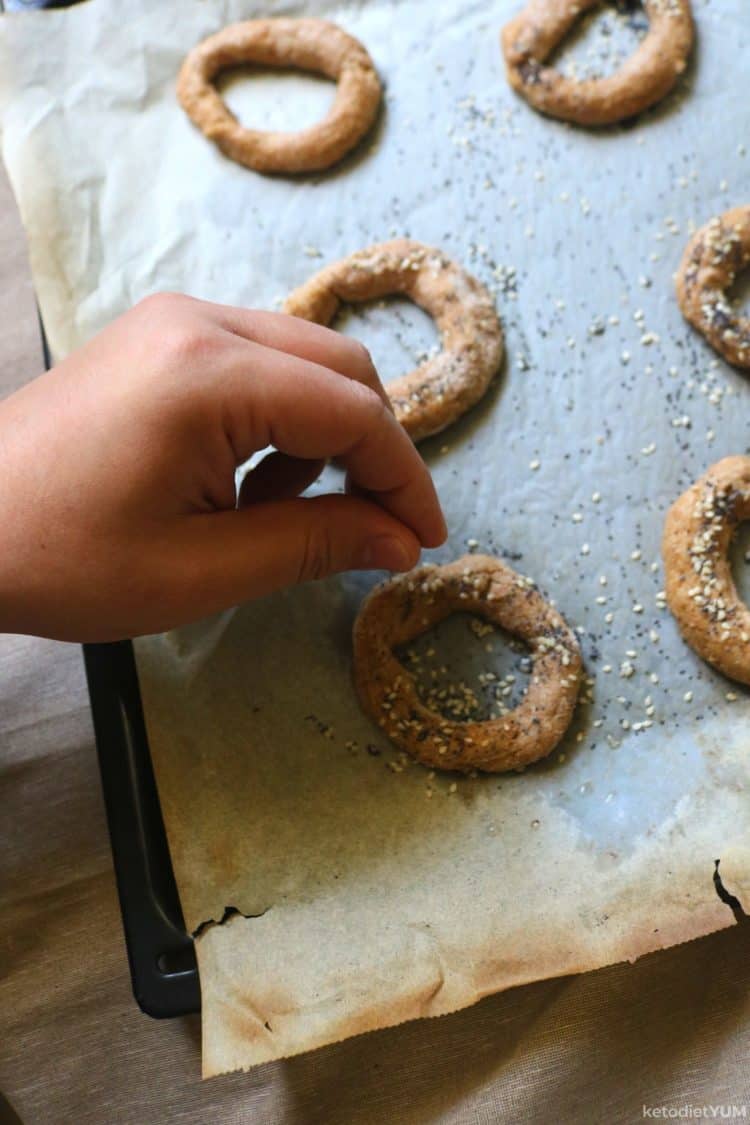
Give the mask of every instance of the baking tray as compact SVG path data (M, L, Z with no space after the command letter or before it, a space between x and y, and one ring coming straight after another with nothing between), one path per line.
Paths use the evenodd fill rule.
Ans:
M80 0L0 0L0 12L14 12L69 7Z
M192 938L185 932L156 791L143 718L132 646L126 642L115 646L86 646L84 651L110 832L135 995L143 1010L160 1017L198 1009L200 1001Z
M133 647L129 640L110 644L85 644L83 651L105 805L134 995L141 1010L156 1018L171 1017L200 1010L200 989L192 937L186 931L175 881L152 766L143 715Z
M178 895L151 760L132 642L128 641L82 645L102 787L134 996L143 1013L156 1018L168 1018L199 1011L201 1004L199 979L192 935L187 933ZM52 365L41 316L39 320L45 366L48 370Z

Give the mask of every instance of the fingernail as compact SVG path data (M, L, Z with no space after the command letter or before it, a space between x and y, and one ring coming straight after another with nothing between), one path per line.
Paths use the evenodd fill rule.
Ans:
M365 546L363 562L363 569L384 569L392 571L405 571L411 569L415 562L412 550L402 541L392 536L383 535L370 540Z

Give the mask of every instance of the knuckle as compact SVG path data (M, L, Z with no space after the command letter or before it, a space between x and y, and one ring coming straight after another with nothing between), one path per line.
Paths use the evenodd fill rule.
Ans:
M142 313L148 316L161 316L170 315L182 310L185 300L184 296L176 292L166 291L159 291L142 298L135 307Z
M217 342L217 336L211 323L198 313L196 303L181 293L159 292L142 299L136 308L143 319L150 338L155 337L158 351L163 357L174 362L183 362L193 361L213 352Z
M189 318L181 317L170 322L162 328L161 337L162 345L169 359L180 364L189 364L199 361L212 354L215 349L216 339L208 326Z
M178 356L188 361L201 358L211 351L211 336L203 330L191 326L178 333L175 342Z

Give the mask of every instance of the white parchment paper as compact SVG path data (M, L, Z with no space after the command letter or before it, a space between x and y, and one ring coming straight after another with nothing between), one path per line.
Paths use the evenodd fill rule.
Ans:
M667 102L632 126L593 133L545 120L512 95L504 80L497 33L516 0L289 5L230 0L132 0L125 15L116 0L93 0L71 12L4 18L0 25L3 152L29 236L35 282L53 353L62 357L141 296L164 287L232 303L271 307L322 263L401 233L444 248L496 291L510 357L499 383L471 415L422 447L447 511L452 537L435 559L452 558L473 546L502 555L539 582L580 632L594 695L557 753L523 775L458 780L403 763L359 711L350 683L350 628L362 595L377 576L350 576L279 595L174 634L137 642L137 656L149 732L182 902L189 928L239 910L198 938L204 1013L204 1068L207 1075L288 1054L402 1019L447 1012L511 984L627 959L733 923L712 882L717 859L730 891L748 897L748 693L717 676L684 646L662 602L659 545L664 509L709 463L748 450L747 378L723 365L681 319L671 280L691 227L750 196L745 68L750 46L750 11L743 0L695 4L700 46L688 80ZM387 86L383 120L364 146L332 173L298 179L260 177L227 161L189 123L174 99L174 79L186 50L201 37L236 19L281 12L329 15L366 43ZM227 82L225 95L250 123L298 126L316 119L330 99L330 86L315 79L259 76ZM454 682L495 671L512 694L523 686L523 662L495 636L478 638L458 619L422 647L425 665ZM427 319L395 301L366 310L342 325L365 338L386 375L397 374L433 343ZM631 33L611 17L578 46L584 66ZM743 538L735 553L739 588L750 595ZM333 470L316 487L340 487Z

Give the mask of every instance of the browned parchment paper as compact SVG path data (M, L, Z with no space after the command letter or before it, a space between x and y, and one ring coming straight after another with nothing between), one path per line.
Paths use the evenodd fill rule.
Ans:
M559 754L522 776L453 782L401 764L359 712L350 689L349 627L370 577L351 577L297 590L171 635L138 643L139 671L167 826L188 926L224 918L199 937L206 1075L243 1067L405 1019L450 1011L512 984L630 958L732 924L732 914L714 893L714 863L746 904L748 895L747 696L703 666L682 644L661 602L658 545L664 508L711 460L747 449L746 380L717 361L680 319L670 280L691 225L747 197L746 98L725 76L740 69L750 41L750 17L741 1L696 6L701 47L688 88L634 128L594 135L542 120L511 96L503 79L496 34L512 3L309 5L303 10L332 16L367 43L389 88L384 120L370 145L334 174L303 180L264 179L228 163L187 123L173 98L173 78L184 52L196 39L258 6L230 2L135 4L125 25L113 0L95 0L79 10L50 17L49 53L35 51L33 17L4 20L0 28L3 151L30 238L35 281L55 353L62 355L148 290L174 286L209 298L269 306L322 262L372 241L401 233L443 246L496 289L510 360L496 391L465 421L423 447L448 511L452 540L436 557L455 557L472 539L537 578L581 633L595 695ZM400 307L372 310L357 324L387 374L394 374L431 342L424 323ZM455 676L524 674L498 638L477 638L458 620L435 643ZM263 79L229 91L243 111L284 120L277 87ZM300 81L301 113L318 114L330 94L322 84Z

